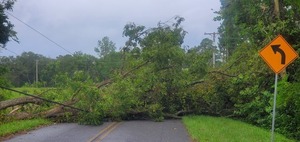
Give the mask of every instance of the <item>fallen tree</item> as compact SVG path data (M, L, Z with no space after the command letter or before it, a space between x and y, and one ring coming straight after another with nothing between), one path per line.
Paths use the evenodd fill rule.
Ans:
M81 109L73 106L71 106L75 104L80 100L76 97L82 88L81 87L79 88L73 93L71 98L63 103L58 102L36 95L34 95L23 92L9 88L1 86L0 87L0 88L8 90L22 94L27 96L8 100L0 101L0 110L3 110L11 108L6 116L9 118L20 119L26 119L36 117L42 117L46 118L63 116L65 113L74 114L79 111L89 112L86 110ZM33 112L29 109L34 106L37 107L43 107L45 108L38 112ZM47 105L45 106L41 106L47 102L51 103ZM48 91L48 90L44 92L43 92L39 95L43 94ZM50 104L57 104L55 105L54 106Z
M37 98L26 96L27 97L22 97L9 100L1 101L0 104L0 110L6 109L6 108L15 106L20 105L28 104L29 103L40 104L40 103L44 101L42 100Z

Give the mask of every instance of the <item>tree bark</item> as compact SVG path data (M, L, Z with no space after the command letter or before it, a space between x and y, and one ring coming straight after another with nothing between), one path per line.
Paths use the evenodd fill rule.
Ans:
M44 101L42 100L37 98L29 97L20 97L22 98L18 98L9 100L1 101L0 104L0 110L5 109L9 107L16 106L16 105L20 105L29 103L33 103L38 104Z
M275 15L278 20L280 19L280 13L279 4L279 0L274 0L274 9Z
M65 109L65 107L60 105L58 105L53 108L49 110L45 111L41 113L42 117L48 118L50 117L54 117L58 115L62 114L66 112L73 111L69 109ZM72 105L76 103L77 102L79 101L77 100L74 100L64 103L66 105Z

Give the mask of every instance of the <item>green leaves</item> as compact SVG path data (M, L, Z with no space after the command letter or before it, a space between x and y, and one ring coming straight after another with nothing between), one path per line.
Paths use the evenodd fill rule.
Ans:
M278 125L282 128L279 131L288 135L288 136L296 138L297 140L300 139L299 135L300 133L300 119L299 121L300 113L300 92L299 94L300 87L300 83L298 82L293 83L289 82L288 81L288 76L287 76L280 80L278 84L277 107L278 113L277 120L279 124Z
M235 115L247 121L263 127L269 128L271 110L270 106L272 98L274 86L274 74L267 66L258 55L258 51L271 41L275 37L279 34L283 35L285 38L296 50L299 49L299 36L300 30L299 21L300 19L299 14L300 6L298 1L288 0L279 2L280 17L276 18L278 14L274 12L274 1L262 0L252 0L254 1L241 0L237 1L221 0L222 7L218 14L220 15L215 19L222 20L222 24L219 28L220 38L220 47L230 54L226 55L229 59L225 65L228 73L237 75L238 77L227 79L230 84L223 84L222 86L228 94L230 98L234 103ZM282 80L279 79L278 90L278 97L277 114L280 122L277 123L278 130L292 137L299 139L297 130L299 130L298 126L297 113L299 110L298 105L294 104L299 100L296 94L300 87L294 87L299 84L299 69L300 65L297 60L291 65L290 65L282 75ZM221 94L222 92L217 92Z
M102 58L109 54L113 52L115 52L116 46L115 48L115 43L114 43L111 41L110 41L109 37L106 36L101 39L103 40L99 40L98 43L98 47L94 48L95 52L99 55L100 58Z
M9 22L8 17L5 12L7 10L12 10L12 7L15 1L16 0L2 0L4 1L0 2L0 35L0 45L1 43L0 49L2 46L2 49L9 40L9 38L11 38L16 41L18 41L16 34L16 33L13 29L14 25Z
M124 51L127 51L135 47L138 47L138 45L141 41L143 37L147 32L145 30L145 26L137 25L134 23L130 23L126 25L125 24L123 31L123 36L127 37L129 38L127 42L126 40Z

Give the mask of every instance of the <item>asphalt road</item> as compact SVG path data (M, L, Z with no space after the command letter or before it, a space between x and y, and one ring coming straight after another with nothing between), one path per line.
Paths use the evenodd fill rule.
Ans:
M190 142L191 140L184 126L180 120L166 120L163 122L141 121L134 121L112 122L107 122L100 126L87 126L75 124L57 124L46 127L36 130L30 131L26 134L17 136L5 142L101 142L164 142Z

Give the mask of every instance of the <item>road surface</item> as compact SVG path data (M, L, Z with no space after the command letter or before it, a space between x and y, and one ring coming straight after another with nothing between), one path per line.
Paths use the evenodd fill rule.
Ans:
M191 140L184 126L180 120L166 120L163 122L141 121L134 121L112 122L107 122L100 126L87 126L75 124L57 124L46 127L36 130L30 131L26 134L17 136L5 142L190 142Z

